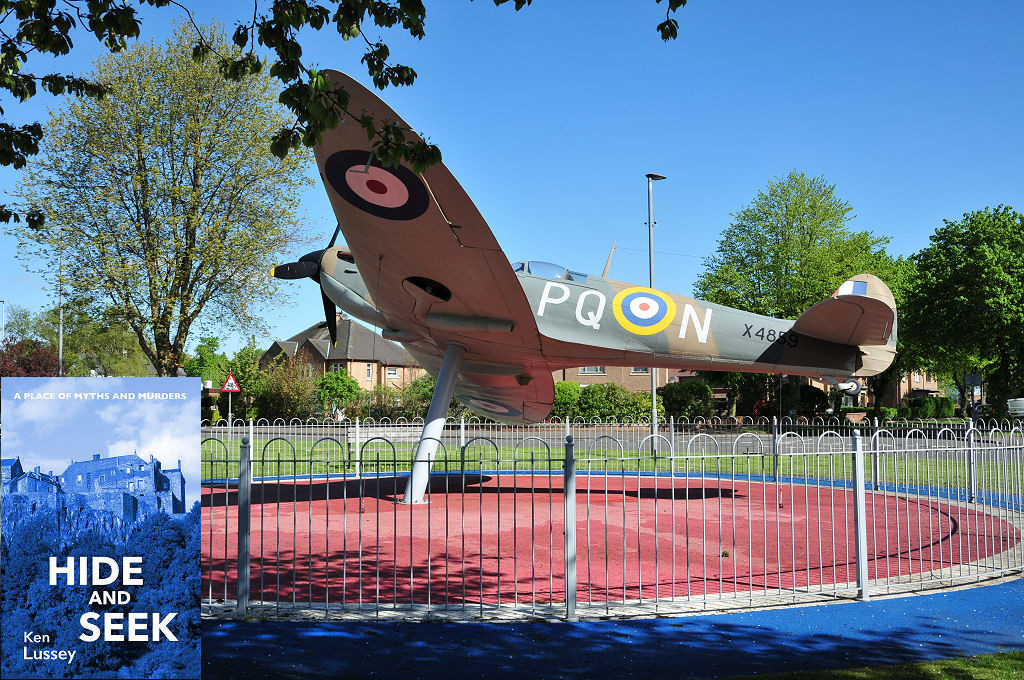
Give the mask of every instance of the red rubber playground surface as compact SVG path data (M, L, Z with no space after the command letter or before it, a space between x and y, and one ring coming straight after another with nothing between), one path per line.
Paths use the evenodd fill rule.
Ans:
M406 477L258 482L252 485L250 601L334 603L543 603L564 601L564 498L561 472L553 475L475 475L432 478L428 504L408 506L393 502L403 492ZM830 590L833 583L855 582L853 492L847 488L677 477L578 476L576 502L578 598L582 602L794 589ZM947 501L868 492L867 496L869 579L894 579L936 570L964 570L967 563L993 558L1020 543L1020 531L996 516ZM214 600L235 598L237 541L237 490L223 485L203 488L203 596Z

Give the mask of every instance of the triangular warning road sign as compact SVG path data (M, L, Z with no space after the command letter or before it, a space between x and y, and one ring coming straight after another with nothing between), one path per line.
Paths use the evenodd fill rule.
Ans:
M222 392L240 392L240 387L238 383L233 374L229 372L229 374L223 385L221 389Z

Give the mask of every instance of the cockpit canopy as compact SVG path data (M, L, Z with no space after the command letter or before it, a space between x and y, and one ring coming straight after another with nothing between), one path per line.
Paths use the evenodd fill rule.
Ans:
M513 262L513 270L517 273L525 273L542 278L559 280L561 279L573 281L586 281L589 275L579 272L571 271L560 265L541 261Z

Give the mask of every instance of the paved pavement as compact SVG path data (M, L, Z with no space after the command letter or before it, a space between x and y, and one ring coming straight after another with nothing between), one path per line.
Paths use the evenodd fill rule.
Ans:
M203 676L210 678L389 678L485 678L489 680L533 678L710 678L746 674L872 666L1024 649L1024 577L987 586L882 600L692 617L575 623L501 623L203 622Z

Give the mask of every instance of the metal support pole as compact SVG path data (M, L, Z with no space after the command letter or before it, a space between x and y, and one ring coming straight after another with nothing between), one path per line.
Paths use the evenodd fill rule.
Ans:
M648 175L649 239L649 282L650 288L654 288L653 271L654 258L653 243L653 179ZM657 423L656 390L657 385L656 368L650 367L651 387L651 438L652 455L656 455Z
M867 601L871 598L868 591L868 563L867 530L864 452L864 445L859 430L854 429L853 434L853 460L854 511L856 543L855 548L856 569L858 590L858 600Z
M564 535L565 539L564 552L565 556L566 610L566 620L572 622L579 620L576 614L577 594L576 509L576 491L574 449L574 440L572 434L567 434L565 440L564 485L564 518L565 528Z
M63 233L61 229L61 247L59 259L58 288L59 323L58 334L58 377L63 377L63 285L63 262L64 258L63 245Z
M237 599L236 618L242 619L246 618L249 595L250 559L250 491L251 479L250 456L250 437L243 437L240 449L237 511L238 512L237 577Z
M649 287L654 290L653 267L654 263L653 234L654 219L653 214L653 181L665 179L665 177L655 173L649 173L645 175L648 180L648 212L649 240ZM651 451L653 457L657 452L657 407L656 403L657 369L653 366L649 369L651 378Z
M406 504L421 503L428 484L430 469L437 452L438 444L443 433L449 404L453 395L456 381L466 348L451 343L447 347L416 454L409 479L401 503Z

